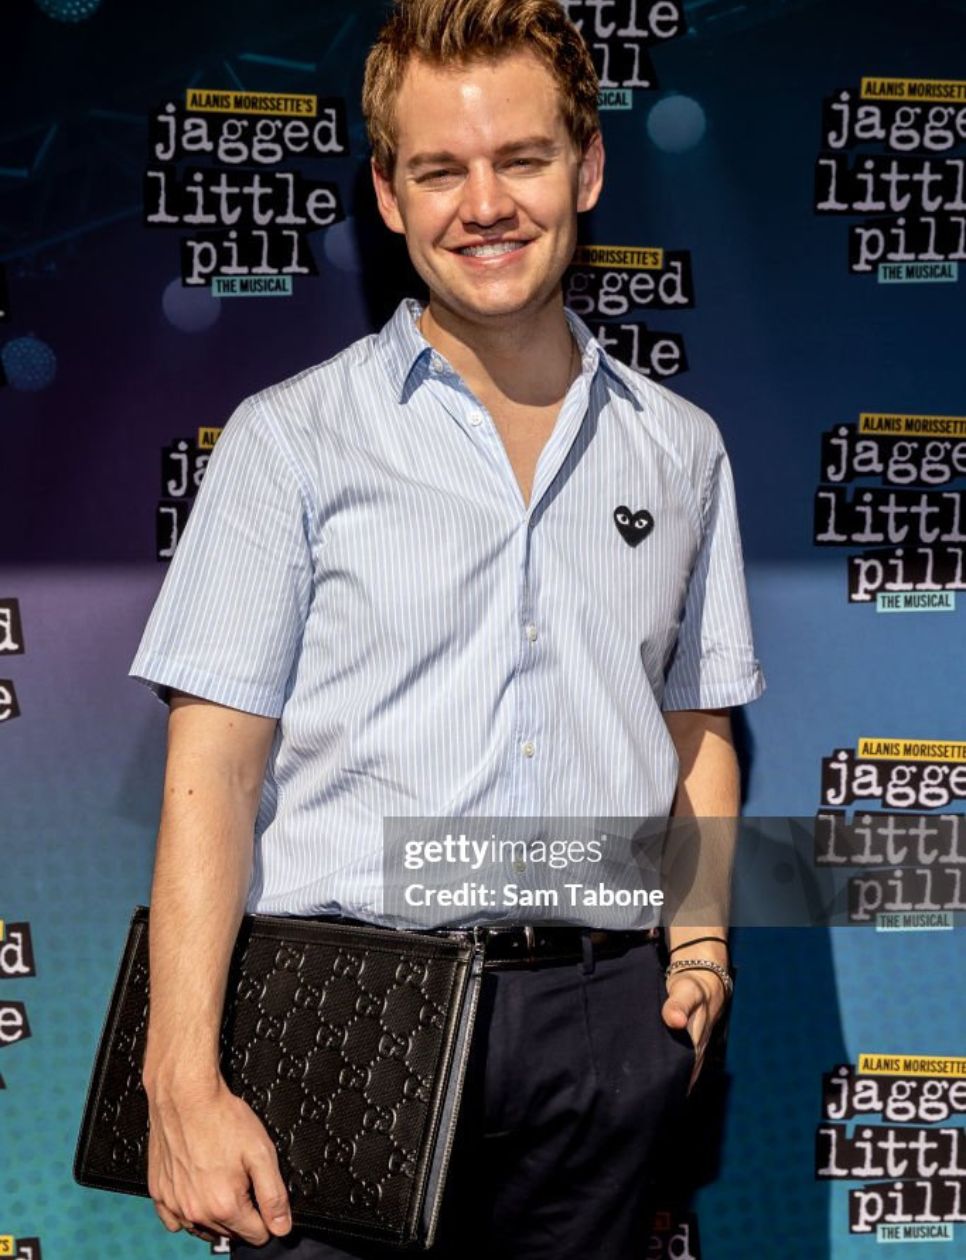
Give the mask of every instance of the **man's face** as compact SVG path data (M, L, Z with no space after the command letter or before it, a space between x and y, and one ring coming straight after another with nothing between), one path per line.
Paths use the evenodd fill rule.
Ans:
M560 111L558 89L552 75L530 51L516 51L495 61L478 61L465 68L434 68L415 58L409 62L397 100L398 164L391 184L373 167L373 178L382 217L392 230L405 234L411 261L437 301L471 322L490 321L538 310L555 290L575 248L577 213L595 205L602 185L604 153L598 132L582 158L575 150ZM497 251L474 256L461 249L497 242Z

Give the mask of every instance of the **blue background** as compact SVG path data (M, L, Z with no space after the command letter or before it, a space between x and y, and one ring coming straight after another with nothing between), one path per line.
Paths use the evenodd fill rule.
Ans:
M161 447L225 419L239 400L379 327L410 283L400 246L375 220L358 102L363 60L383 7L372 2L148 4L20 2L5 7L0 55L0 260L6 267L11 317L0 325L0 351L11 383L0 391L0 596L19 599L27 653L0 659L0 673L14 680L23 716L0 727L0 918L31 923L38 976L0 982L0 999L26 1002L33 1036L0 1055L1 1235L40 1236L46 1256L166 1256L204 1245L163 1231L149 1202L77 1188L69 1172L89 1069L131 908L148 897L164 755L165 711L125 675L164 568L152 557ZM964 414L962 284L885 285L847 273L847 219L816 216L810 208L823 98L867 74L938 78L963 76L966 4L934 1L694 3L685 4L689 33L651 50L660 86L635 96L632 110L601 114L608 163L603 201L581 226L584 241L690 250L697 299L695 310L647 312L647 326L684 335L690 369L669 383L718 419L734 464L756 638L769 690L738 716L748 815L812 815L820 804L820 759L866 735L964 739L963 613L886 616L847 602L845 554L815 549L810 537L822 431L867 411ZM720 1148L705 1135L695 1156L698 1219L705 1260L745 1260L746 1256L847 1260L875 1253L875 1237L848 1235L846 1188L815 1181L813 1171L823 1072L864 1052L966 1055L959 933L885 935L845 928L735 931L740 980L729 1045L730 1076L703 1105L723 1115ZM348 220L310 238L320 277L296 280L291 298L220 301L206 330L187 332L164 311L179 306L177 233L145 230L140 220L149 110L192 86L332 94L347 99L351 153L311 172L338 184ZM693 147L667 153L652 141L661 104L671 122L704 117L705 132ZM966 1225L942 1255L966 1254ZM889 1257L921 1256L921 1248L897 1244Z

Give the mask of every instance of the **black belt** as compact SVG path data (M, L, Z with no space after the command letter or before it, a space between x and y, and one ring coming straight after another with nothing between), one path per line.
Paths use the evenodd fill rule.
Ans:
M629 949L659 941L662 934L660 928L611 930L552 924L515 924L481 925L464 929L439 928L413 929L424 933L445 935L483 948L483 965L485 969L504 969L554 963L570 963L619 956ZM371 927L380 925L344 916L318 916L349 925Z
M485 969L504 969L554 963L566 963L618 956L629 949L656 942L660 936L660 929L626 930L604 930L559 925L531 924L512 924L456 930L446 934L483 944Z

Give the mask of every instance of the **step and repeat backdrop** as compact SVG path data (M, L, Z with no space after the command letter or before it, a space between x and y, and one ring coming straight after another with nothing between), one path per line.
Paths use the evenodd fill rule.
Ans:
M733 937L739 978L725 1070L701 1084L644 1260L746 1260L747 1256L841 1260L966 1253L966 1025L960 921L966 906L966 504L966 3L957 0L563 0L591 47L600 75L607 182L565 280L566 301L615 355L712 412L723 431L735 471L754 624L768 692L736 717L746 814L815 820L811 867L844 870L849 906L836 927L739 926ZM126 671L225 420L242 397L325 358L384 323L404 294L423 295L398 239L384 230L374 207L359 100L363 60L384 11L374 0L150 5L107 0L9 0L0 19L0 1257L157 1257L222 1249L163 1230L149 1201L78 1188L70 1168L94 1050L132 907L148 900L164 758L166 710Z

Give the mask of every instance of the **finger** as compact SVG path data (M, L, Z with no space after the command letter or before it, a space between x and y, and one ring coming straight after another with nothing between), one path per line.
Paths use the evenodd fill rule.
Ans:
M288 1194L279 1169L277 1156L274 1148L267 1147L250 1158L248 1168L252 1181L254 1198L262 1220L268 1229L275 1235L284 1235L290 1231L292 1224Z
M662 1016L670 1028L683 1028L687 1026L693 1014L706 1001L706 994L697 982L684 975L679 978L673 978L668 985L668 996L662 1007Z
M222 1235L211 1230L192 1224L187 1224L185 1227L186 1232L202 1240L212 1244L217 1243Z
M248 1196L247 1189L236 1188L230 1184L217 1187L208 1187L204 1195L191 1194L180 1203L180 1225L188 1231L211 1236L215 1241L222 1236L235 1236L259 1246L265 1243L270 1236L264 1227Z
M243 1201L237 1201L232 1205L224 1205L214 1211L211 1220L203 1222L206 1228L212 1228L225 1234L234 1235L257 1246L263 1246L271 1236L265 1226L259 1213L246 1193Z
M160 1202L155 1201L155 1209L165 1228L172 1232L176 1232L184 1227L184 1223L179 1218Z
M704 1059L704 1051L703 1047L695 1047L695 1060L688 1087L688 1095L691 1092L701 1072Z

